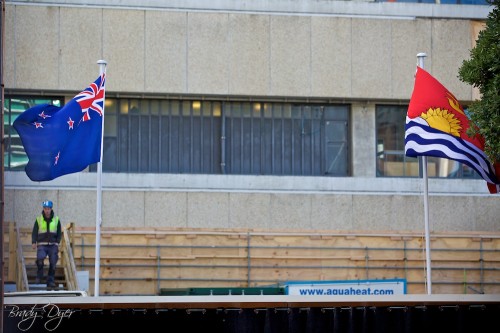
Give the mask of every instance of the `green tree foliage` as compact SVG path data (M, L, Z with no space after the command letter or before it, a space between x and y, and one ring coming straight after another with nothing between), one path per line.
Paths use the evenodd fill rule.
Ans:
M499 8L500 0L487 0L493 7L486 20L486 27L479 34L476 45L470 52L471 59L463 62L459 70L459 79L478 88L481 94L481 99L472 102L468 109L471 120L478 128L471 127L469 134L470 136L479 132L485 139L485 152L492 162L500 161L500 12Z

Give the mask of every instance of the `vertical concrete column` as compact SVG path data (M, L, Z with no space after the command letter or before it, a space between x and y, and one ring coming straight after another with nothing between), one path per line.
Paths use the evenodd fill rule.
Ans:
M375 104L366 102L352 103L351 132L351 136L352 140L351 144L352 162L352 177L376 177L375 157L376 153L375 135L376 137L375 126Z

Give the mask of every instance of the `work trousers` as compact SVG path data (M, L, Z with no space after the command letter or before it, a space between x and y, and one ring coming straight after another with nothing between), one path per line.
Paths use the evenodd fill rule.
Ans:
M47 278L47 283L55 283L55 270L58 259L58 252L59 250L58 245L37 245L37 257L36 261L37 269L37 280L42 281L44 275L43 273L44 263L44 259L48 256L49 262L49 268Z

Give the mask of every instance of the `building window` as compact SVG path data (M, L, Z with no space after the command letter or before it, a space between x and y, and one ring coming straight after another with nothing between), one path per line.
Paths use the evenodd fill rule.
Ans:
M244 175L296 175L319 176L350 176L349 145L349 106L343 105L305 103L252 102L188 100L124 99L106 98L102 166L104 172L133 173L233 174ZM5 98L5 119L4 123L6 142L4 160L5 170L23 170L28 160L19 137L11 125L18 115L34 105L45 103L61 106L63 98L32 98L12 96ZM90 171L96 171L97 165L90 165Z
M24 170L24 168L28 162L28 158L25 152L20 138L17 132L12 125L13 123L20 114L26 110L36 105L43 104L51 104L57 106L61 106L63 102L63 98L52 97L54 98L46 97L42 98L36 97L19 96L14 98L4 97L4 137L5 141L4 148L4 170Z
M111 99L106 100L103 156L103 172L151 173L226 174L257 175L274 175L349 176L348 143L348 124L349 108L345 105L306 104L188 100Z
M306 175L317 176L321 175L340 176L348 176L347 122L348 118L348 108L344 106L322 105L311 105L280 103L225 103L224 108L224 135L226 139L225 148L226 158L223 172L231 174L295 175Z
M407 157L406 158L404 149L405 143L405 122L407 110L407 106L385 105L376 105L376 142L377 176L384 177L417 177L421 176L422 165L420 159ZM427 168L429 177L454 178L480 178L480 176L472 169L466 165L452 160L433 157L427 157Z

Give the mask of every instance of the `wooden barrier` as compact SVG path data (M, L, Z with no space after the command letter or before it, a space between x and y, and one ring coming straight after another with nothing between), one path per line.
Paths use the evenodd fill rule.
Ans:
M319 231L315 233L295 231L285 232L275 232L251 230L171 229L110 229L103 228L101 232L100 263L100 290L103 295L158 295L161 289L168 288L277 286L287 281L369 280L376 279L406 279L408 294L426 293L425 241L421 233L383 233ZM500 234L490 233L474 233L468 234L431 234L431 259L433 292L438 294L485 293L489 294L500 293ZM89 289L93 291L93 280L95 265L95 230L76 227L73 232L73 253L76 270L87 270L91 278Z

